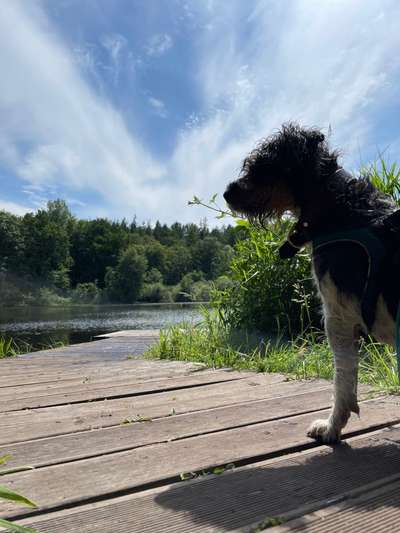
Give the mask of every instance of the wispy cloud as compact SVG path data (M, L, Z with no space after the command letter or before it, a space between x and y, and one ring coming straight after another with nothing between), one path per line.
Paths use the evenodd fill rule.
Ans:
M93 190L102 196L110 207L110 212L134 212L140 205L151 210L155 202L153 186L163 175L163 168L129 132L120 114L94 92L83 80L72 54L54 34L48 31L49 22L37 3L34 9L26 8L26 3L15 1L1 4L0 31L0 68L3 73L7 72L0 87L0 113L2 128L0 139L0 162L19 176L28 184L43 187L56 187L63 191L74 190Z
M153 97L148 97L148 101L154 113L162 118L166 118L168 115L164 102L160 100Z
M29 207L13 202L0 200L0 211L6 211L13 214L21 216L27 213L28 212L34 210L30 207Z
M123 35L114 33L112 34L108 34L103 36L101 40L102 45L108 52L110 56L111 62L111 68L113 79L114 84L118 83L121 64L121 56L122 52L127 45L128 41Z
M172 37L168 34L154 34L150 39L146 47L146 51L147 55L155 57L161 56L166 52L173 46L173 42Z
M335 134L331 142L343 147L349 163L352 156L359 157L359 146L367 147L376 134L372 117L378 112L382 102L394 102L400 68L397 51L400 46L400 37L396 22L400 14L400 3L388 0L378 4L371 0L350 3L340 0L321 3L313 0L299 0L289 3L259 1L251 4L252 12L241 2L231 2L229 11L220 3L213 3L213 28L204 35L199 56L198 85L202 90L203 106L210 111L201 124L182 133L172 161L173 173L185 183L186 176L191 176L191 189L205 196L221 190L229 178L236 175L241 160L257 139L264 137L285 121L296 120L308 125L323 126L327 132L330 124Z
M176 21L185 27L191 21L188 49L192 55L187 77L200 104L196 110L188 109L179 134L171 130L171 138L178 138L169 155L161 157L147 146L131 108L129 128L120 112L85 81L82 70L98 75L96 50L82 46L69 49L57 34L40 3L15 0L0 4L0 69L3 75L0 87L0 164L25 181L31 204L60 191L64 197L77 197L84 192L87 212L102 212L119 217L137 213L141 219L188 220L204 215L201 210L185 209L186 202L195 194L206 197L223 190L227 181L236 175L242 159L255 142L289 119L334 130L333 144L343 147L349 163L376 151L381 141L376 126L377 118L392 114L398 108L400 66L398 21L400 16L400 3L395 0L355 0L350 3L344 0L294 0L290 2L255 0L250 3L232 0L227 8L224 2L187 0L177 3ZM102 42L117 80L122 68L122 57L133 68L167 60L178 50L176 34L161 25L134 50L119 31L103 33ZM166 119L175 118L169 99L167 112L162 91L139 87L137 92L145 96L144 109ZM174 87L167 75L173 76L174 69L170 64L153 86L159 88L166 81L171 95ZM92 206L86 197L102 198L103 205ZM176 80L176 105L180 105L181 88ZM170 128L170 121L164 120L163 127ZM385 148L391 138L384 136ZM148 80L150 68L142 78Z

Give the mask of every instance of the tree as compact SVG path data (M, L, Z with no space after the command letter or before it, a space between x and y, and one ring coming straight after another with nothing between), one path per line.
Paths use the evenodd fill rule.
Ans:
M180 245L168 248L167 252L166 269L165 267L164 279L166 283L171 285L176 284L180 281L185 274L193 270L192 256L189 248Z
M162 273L165 273L167 258L167 248L154 239L152 242L145 247L145 253L149 269L154 268L158 270Z
M220 253L221 243L214 237L206 237L203 239L198 241L194 247L193 255L194 261L194 267L198 270L202 271L205 275L207 280L213 278L213 265L218 264L218 258ZM219 275L222 272L218 272Z
M23 268L26 274L43 282L47 283L52 282L52 272L57 271L68 272L72 264L72 259L70 253L70 235L72 218L64 201L59 200L54 202L49 202L47 209L40 209L35 214L29 213L24 216L22 220L22 231L24 242L24 251Z
M215 255L211 261L210 275L211 279L215 279L228 271L230 263L233 258L234 254L233 248L229 245L219 245L219 246Z
M81 220L76 224L72 238L72 249L71 251L74 262L71 274L73 284L92 282L97 281L100 287L104 287L104 280L107 268L116 266L122 251L126 246L129 238L128 230L124 230L118 223L114 223L105 219L98 219L90 221Z
M105 277L106 294L112 302L133 303L139 298L143 283L143 279L147 266L147 261L145 257L139 254L135 246L129 246L122 254L115 268L108 267Z
M24 244L22 235L20 218L4 211L0 211L0 271L19 272L23 255Z

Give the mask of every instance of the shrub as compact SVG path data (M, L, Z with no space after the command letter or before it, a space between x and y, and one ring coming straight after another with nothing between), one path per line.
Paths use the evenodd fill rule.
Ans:
M199 302L206 302L210 301L212 288L212 283L207 281L198 281L193 284L191 291L192 301Z
M191 302L197 299L193 291L195 286L198 282L204 281L204 275L202 271L195 270L183 276L177 288L175 295L174 301L179 302Z
M173 301L172 292L169 288L165 286L161 283L148 283L144 284L141 292L140 301L147 302L153 302L160 303L158 302L168 303Z
M290 230L291 221L273 222L266 228L262 229L253 227L241 220L240 225L247 228L247 237L237 242L235 255L230 266L230 276L232 283L214 291L212 297L212 305L218 312L224 323L234 328L269 332L277 328L281 332L292 336L305 329L311 324L320 325L319 306L311 276L310 257L307 251L302 251L290 260L280 260L278 252L278 248Z
M101 290L97 287L96 283L90 282L86 283L78 283L75 288L72 292L72 302L77 303L88 304L99 303L101 299Z
M143 279L144 283L149 284L163 283L163 277L161 273L158 269L153 267L145 273Z
M32 302L33 305L48 306L62 306L67 305L71 302L70 298L63 297L59 295L49 288L45 287L41 287L36 293Z
M130 245L121 255L115 268L108 267L105 278L106 292L109 299L114 302L131 303L135 302L138 298L142 289L143 279L147 266L147 261L145 257L139 253L135 246Z

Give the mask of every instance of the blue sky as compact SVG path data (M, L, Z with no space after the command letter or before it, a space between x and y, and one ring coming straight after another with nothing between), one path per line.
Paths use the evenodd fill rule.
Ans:
M19 214L42 207L48 199L65 198L76 215L85 218L100 216L131 219L135 214L139 221L197 221L209 213L186 204L194 194L205 199L222 192L227 182L236 176L242 160L258 139L265 137L289 119L332 131L331 144L342 149L344 163L351 171L375 159L381 150L391 160L400 160L400 31L400 2L393 0L166 0L2 0L0 7L0 178L1 182L0 207Z

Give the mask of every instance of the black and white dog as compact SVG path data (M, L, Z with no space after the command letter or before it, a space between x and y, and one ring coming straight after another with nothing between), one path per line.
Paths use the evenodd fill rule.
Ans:
M329 148L323 134L318 129L308 129L289 122L276 134L262 141L244 160L239 178L228 185L224 197L231 209L245 215L251 220L264 221L270 217L278 217L289 210L296 218L298 223L282 249L282 256L293 255L297 249L308 242L313 243L312 259L314 275L322 301L326 331L335 360L334 403L329 419L315 421L309 429L308 435L325 443L340 441L340 435L352 412L359 414L357 398L358 344L361 333L372 335L377 341L395 345L395 323L400 294L400 223L395 203L386 195L378 191L366 177L355 179L338 165L338 154ZM323 246L315 246L316 239L335 234L348 234L361 228L368 231L384 250L379 259L360 242L338 238Z

